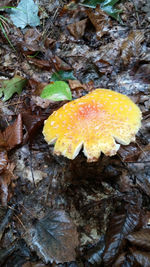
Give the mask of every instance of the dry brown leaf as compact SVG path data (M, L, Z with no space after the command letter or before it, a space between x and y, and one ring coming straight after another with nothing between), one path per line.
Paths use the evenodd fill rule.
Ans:
M55 56L51 58L52 62L53 62L54 66L57 71L62 70L67 71L68 70L72 70L71 66L69 65L59 57L57 56Z
M29 62L29 63L33 64L42 69L49 70L49 72L52 68L52 65L50 61L48 60L44 60L35 58L27 57L27 59Z
M86 26L87 20L88 19L83 19L85 20L82 20L72 24L69 24L67 27L71 35L73 35L76 39L80 39L84 34Z
M34 29L30 29L25 33L24 37L24 41L27 48L32 51L37 51L41 50L41 45L40 43L41 35L35 27Z
M144 33L141 31L137 30L135 31L131 31L127 37L123 42L120 49L121 49L121 57L125 65L129 64L130 62L131 57L138 56L140 52L141 48L141 44L144 40Z
M3 135L8 147L8 150L10 150L16 146L21 144L23 139L22 121L22 119L21 114L19 114L17 118L13 124L8 126L3 133Z
M112 24L111 21L110 17L103 11L98 7L94 10L93 9L89 9L87 10L87 14L91 22L94 26L96 30L96 34L98 39L99 39L105 34L109 32L109 29Z
M71 89L72 90L85 89L85 86L84 85L79 82L81 81L75 80L68 80L69 84L69 85Z

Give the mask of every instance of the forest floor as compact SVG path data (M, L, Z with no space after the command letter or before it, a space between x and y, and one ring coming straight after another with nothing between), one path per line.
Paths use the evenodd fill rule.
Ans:
M0 189L0 266L9 267L32 267L59 266L63 267L104 266L110 267L137 266L146 267L150 266L150 5L149 0L111 1L112 14L105 13L99 5L95 8L85 6L83 1L38 0L40 25L33 27L29 25L23 28L15 26L12 21L5 21L3 17L10 19L10 11L4 7L0 11L0 63ZM40 99L40 95L45 85L50 83L52 76L61 72L60 79L64 80L69 84L73 99L79 98L97 88L107 88L128 95L138 105L142 112L142 126L136 137L136 142L126 146L121 146L117 154L111 158L102 154L97 162L88 163L82 151L73 161L53 154L53 146L49 146L45 141L42 132L44 120L67 101L53 101ZM23 81L23 88L18 95L20 89L16 88L10 97L3 89L4 83L7 89L13 88L11 82L14 77ZM11 6L16 7L20 1L3 0L1 6ZM113 10L121 10L120 15ZM86 1L86 3L97 3L94 1ZM10 82L8 88L6 82ZM101 3L107 1L96 1Z

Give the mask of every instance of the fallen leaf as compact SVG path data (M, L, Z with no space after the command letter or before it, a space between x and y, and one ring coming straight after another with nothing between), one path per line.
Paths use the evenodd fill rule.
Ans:
M142 151L141 150L139 147L136 143L133 143L127 146L124 146L122 145L119 150L118 153L124 162L136 162L138 158Z
M88 19L84 19L84 20L79 21L75 23L69 24L67 27L69 31L71 34L72 35L77 39L80 39L84 34L86 26L87 20Z
M105 242L103 234L102 237L101 237L99 242L93 246L86 250L86 255L85 257L88 262L89 263L94 266L100 266L102 262L102 255L104 251L105 246Z
M150 250L150 229L141 229L138 231L134 232L127 236L127 240L129 240L133 245L137 246L142 249L145 249Z
M6 148L7 147L6 140L5 142L4 137L1 131L0 132L0 148Z
M59 70L68 71L72 70L72 67L69 65L59 57L57 56L55 56L51 58L52 63L53 63L56 70L59 71Z
M23 267L48 267L48 265L45 265L42 261L34 262L32 262L28 261L21 266Z
M59 70L59 71L52 74L51 81L61 81L74 80L76 79L73 73L73 71L67 71Z
M133 77L134 81L142 81L142 83L149 84L150 84L150 64L143 64L139 62L136 62L133 68L130 73L131 76Z
M98 39L100 39L104 34L108 33L109 29L111 25L111 21L108 15L102 10L98 7L97 6L95 10L90 10L92 9L87 10L87 14L90 20L94 26L96 30L96 34Z
M139 223L140 215L140 211L139 207L134 206L131 204L127 205L129 206L123 206L121 210L111 215L110 222L106 235L106 246L104 252L103 259L106 266L112 266L113 261L115 260L118 255L119 251L122 247L123 241L127 235L135 229L135 228Z
M46 263L54 263L52 262L60 263L69 262L75 260L76 252L75 254L75 249L78 245L78 236L77 232L76 227L67 214L62 210L53 210L48 213L48 215L41 219L36 221L34 225L28 232L26 236L26 241L32 250L36 251L39 257Z
M4 93L4 96L2 100L5 101L9 100L12 96L15 92L16 93L20 94L22 91L22 90L26 84L27 80L24 78L17 75L15 75L12 79L8 80L1 80L0 82L2 86L0 90L0 93L1 91L3 95Z
M139 56L141 48L141 44L144 40L144 33L141 31L137 30L135 31L131 31L127 37L122 43L121 48L120 46L121 53L121 57L125 65L129 64L130 62L131 57Z
M67 83L62 81L57 81L55 82L50 84L45 87L42 92L40 96L42 98L51 99L49 100L57 101L68 100L72 100L71 92L69 87Z
M148 267L150 266L150 255L149 250L147 253L146 251L142 251L130 248L130 252L132 252L132 254L134 257L137 263L141 265L139 265L137 266ZM134 266L133 264L132 266Z
M68 83L69 81L69 85L71 89L72 90L85 89L86 86L80 83L80 81L76 80L69 80Z
M23 137L22 120L21 114L19 114L17 118L13 124L8 126L5 130L4 129L3 135L8 147L8 150L10 150L18 145L20 145L22 143Z
M7 153L4 149L4 151L0 151L0 173L2 173L2 171L6 168L8 163L8 158Z
M48 99L42 99L41 97L37 96L32 96L32 98L31 98L34 104L35 102L35 105L41 107L42 109L46 109L50 104L56 102Z
M118 9L114 8L114 5L118 2L120 1L118 0L85 0L81 5L88 7L95 8L99 5L100 5L100 8L110 16L119 21L120 23L121 21L120 17L119 15L122 11Z
M30 29L26 32L24 36L24 40L23 45L25 46L26 44L27 49L28 49L35 52L37 51L41 51L41 49L42 43L40 42L42 38L42 36L40 32L37 29L33 28L35 29Z
M50 61L48 60L39 59L35 58L27 57L27 59L29 62L30 63L31 63L37 66L42 69L49 70L49 72L52 68L52 65Z
M48 85L48 83L42 82L38 82L37 80L33 79L29 79L28 82L31 88L33 93L38 96L39 96L46 85Z
M27 112L23 112L22 114L23 122L25 126L27 131L27 135L25 139L25 141L26 143L29 138L31 142L32 140L35 136L38 131L38 129L42 126L44 121L46 118L45 116L35 115L33 115Z
M23 29L28 25L32 26L33 27L40 25L40 20L38 16L38 5L32 0L27 0L29 1L23 0L21 0L16 9L11 9L11 14L10 16L13 22L16 27L21 27L19 28Z
M7 206L7 203L10 199L12 195L12 189L11 187L9 191L9 187L13 184L11 184L12 180L12 178L14 178L13 172L14 166L15 168L14 164L9 164L8 166L7 164L7 169L4 170L0 175L0 186L1 196L0 194L2 204L3 206Z
M102 59L100 59L94 62L96 66L97 66L100 73L105 74L111 73L113 70L113 66L108 62Z

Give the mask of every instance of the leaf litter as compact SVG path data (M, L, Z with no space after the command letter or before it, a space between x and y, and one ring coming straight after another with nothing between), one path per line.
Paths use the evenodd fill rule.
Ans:
M52 1L40 0L39 7L40 26L33 28L27 24L25 29L21 30L20 21L15 28L11 23L9 37L17 52L11 50L4 38L0 42L0 80L2 81L1 100L4 94L4 102L0 102L1 109L0 114L0 178L1 204L6 211L0 216L1 244L3 250L0 256L0 262L4 266L46 266L94 266L149 266L149 241L148 237L150 216L149 212L150 182L149 163L150 159L149 146L150 137L149 132L149 112L150 108L149 95L150 84L149 75L149 49L150 39L147 31L148 25L148 19L145 15L148 11L147 1L134 1L135 6L129 1L124 2L116 1L93 1L94 3L101 2L99 6L88 7L76 2ZM74 99L80 97L95 88L109 88L128 95L138 104L143 114L142 127L137 137L136 143L132 143L128 146L122 146L115 157L109 158L102 155L98 162L87 164L85 159L81 153L73 162L53 154L52 149L45 142L42 134L43 122L51 114L69 100L61 101L42 99L40 95L44 87L52 82L65 82L70 89L70 93ZM122 25L102 8L102 3L112 5L112 10L123 10L114 14L121 17ZM25 79L25 85L16 87L15 80L17 76L20 82ZM16 7L18 2L4 1ZM10 16L2 9L3 15ZM47 17L41 13L46 11ZM51 219L53 213L55 220Z

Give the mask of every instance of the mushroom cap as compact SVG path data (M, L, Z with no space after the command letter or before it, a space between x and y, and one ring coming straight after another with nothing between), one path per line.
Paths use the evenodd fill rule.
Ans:
M137 105L133 103L129 97L114 91L107 89L96 89L90 93L66 104L56 111L53 112L45 122L43 133L48 144L55 144L54 149L54 153L58 155L62 155L70 159L75 159L83 146L83 151L89 162L97 161L102 151L107 156L112 156L116 154L120 146L118 143L125 145L128 145L131 141L135 141L135 136L141 125L141 112Z

